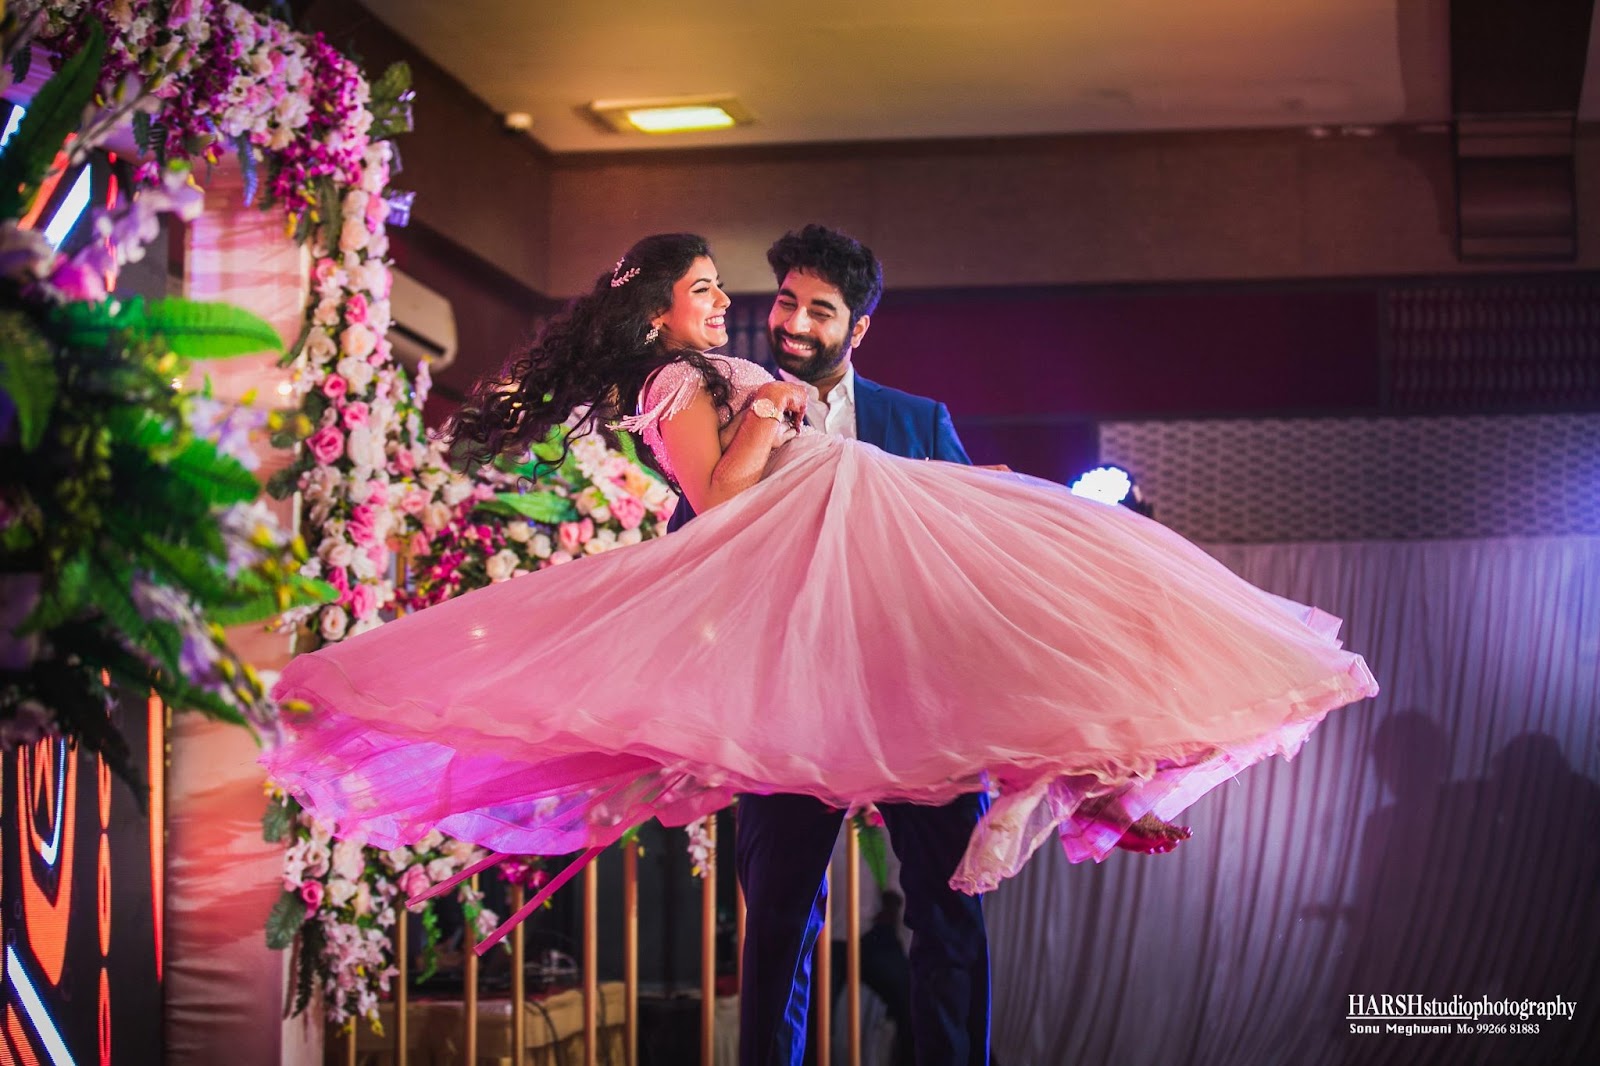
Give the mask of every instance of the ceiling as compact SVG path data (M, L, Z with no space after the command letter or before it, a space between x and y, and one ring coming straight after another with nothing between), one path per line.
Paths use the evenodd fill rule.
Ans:
M1447 0L1122 0L1114 3L945 0L817 0L801 5L738 0L703 5L645 0L608 3L490 0L361 0L364 6L499 112L527 111L533 118L530 136L554 153L1124 131L1441 122L1450 118ZM604 132L579 113L587 101L732 93L757 117L753 124L728 131L660 136ZM1581 117L1600 119L1600 76L1585 79ZM1599 34L1591 34L1588 72L1596 72Z

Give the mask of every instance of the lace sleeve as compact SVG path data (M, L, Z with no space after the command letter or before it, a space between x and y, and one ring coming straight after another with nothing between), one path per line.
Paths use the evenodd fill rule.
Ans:
M663 366L652 375L641 391L638 413L620 420L615 424L618 428L639 434L655 456L664 473L676 480L675 474L670 468L661 437L660 422L682 411L706 385L698 370L686 363L674 362Z

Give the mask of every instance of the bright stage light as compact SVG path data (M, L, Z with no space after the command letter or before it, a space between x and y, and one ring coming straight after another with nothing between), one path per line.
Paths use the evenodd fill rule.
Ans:
M1146 517L1152 517L1153 509L1140 490L1131 472L1114 465L1104 465L1087 471L1070 484L1070 490L1073 494L1113 506L1122 505Z
M1113 505L1122 503L1133 490L1133 480L1128 472L1116 466L1101 466L1086 472L1071 484L1070 490L1075 495Z

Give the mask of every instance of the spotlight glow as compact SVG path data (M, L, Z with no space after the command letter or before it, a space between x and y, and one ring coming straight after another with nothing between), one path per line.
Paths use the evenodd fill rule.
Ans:
M1102 466L1089 471L1078 478L1070 487L1072 494L1116 506L1123 502L1132 490L1133 482L1127 471L1115 466Z

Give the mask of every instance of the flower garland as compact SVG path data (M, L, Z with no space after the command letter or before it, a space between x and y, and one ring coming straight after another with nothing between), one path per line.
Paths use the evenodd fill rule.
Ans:
M389 992L398 970L393 959L392 931L406 898L421 892L485 856L482 849L432 831L411 846L384 851L367 847L358 838L332 839L332 826L311 816L281 790L269 789L269 805L262 824L266 841L286 843L282 875L284 892L267 919L268 946L285 949L300 940L294 1012L304 1011L320 983L325 998L327 1019L342 1026L361 1016L380 1032L378 1008L380 996ZM498 924L498 915L482 905L482 894L465 885L458 893L467 919L483 937ZM424 910L423 979L431 973L439 934L432 907ZM527 863L517 873L526 875Z
M664 482L637 462L631 438L622 437L622 449L613 448L596 432L573 438L564 453L558 440L577 420L571 420L535 449L529 463L481 470L474 483L452 476L440 485L435 499L422 487L403 496L400 509L419 518L422 528L410 539L414 585L401 593L400 602L409 610L421 609L482 586L663 535L677 498Z
M238 308L179 300L107 300L107 280L122 264L139 259L165 213L192 219L200 209L201 195L180 163L161 169L153 185L92 217L89 240L74 254L61 254L33 227L31 206L69 143L86 154L114 128L91 102L105 59L105 40L96 27L78 52L43 86L0 161L0 469L0 584L4 584L5 624L0 630L0 745L7 749L61 733L82 744L144 794L130 766L128 745L107 713L118 692L155 693L170 707L269 729L275 714L261 678L229 648L220 626L263 620L292 604L319 602L330 590L295 573L289 541L257 499L260 491L243 441L248 413L222 413L212 401L177 388L191 358L212 358L282 347L271 325ZM13 22L3 33L6 55L19 54Z

